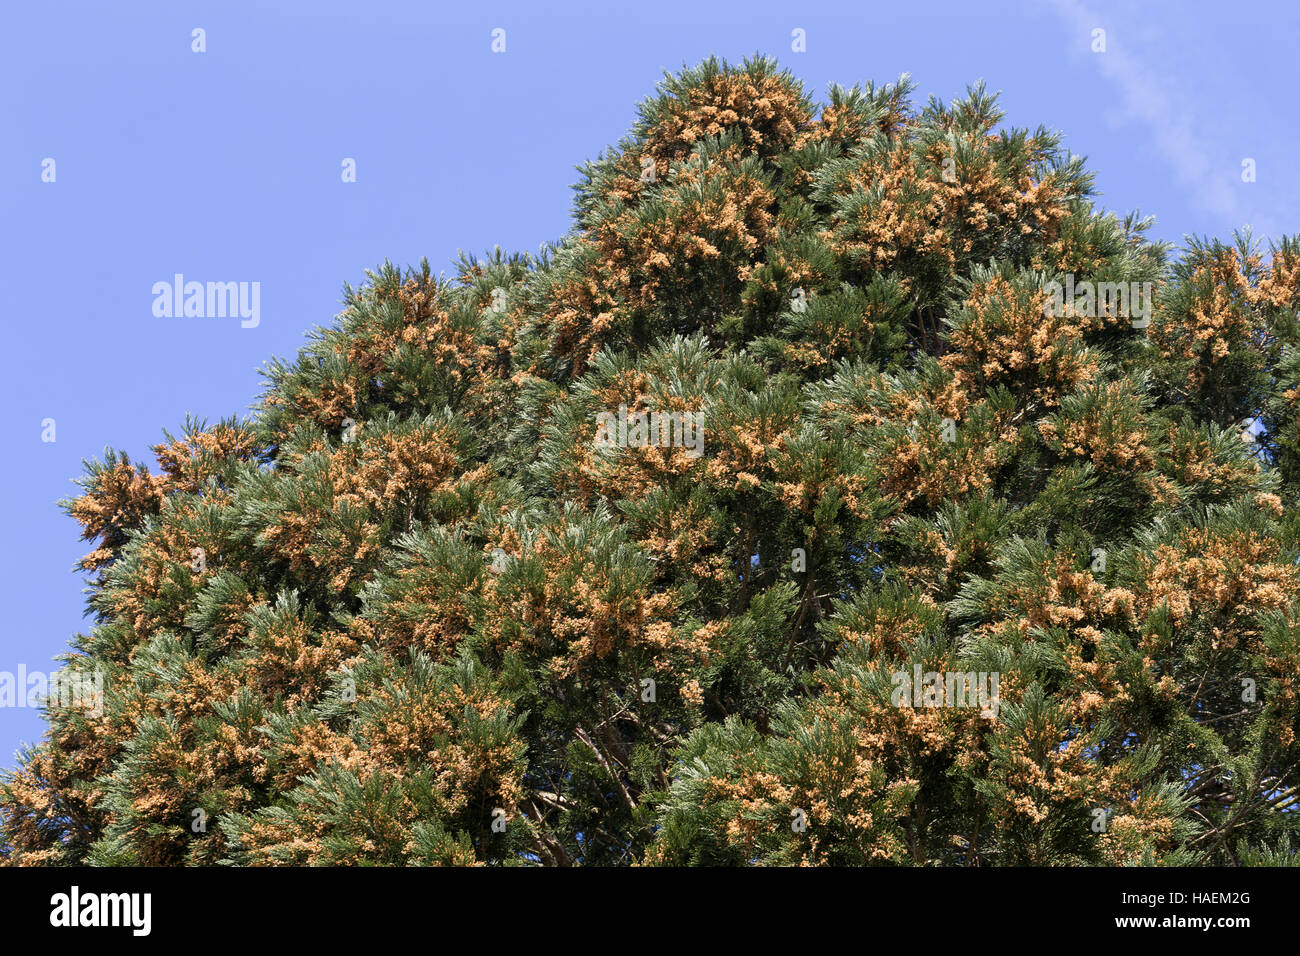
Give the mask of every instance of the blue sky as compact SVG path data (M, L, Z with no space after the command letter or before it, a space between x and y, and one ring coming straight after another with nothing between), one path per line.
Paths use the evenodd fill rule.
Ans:
M293 355L307 330L337 314L341 287L385 259L448 268L457 251L530 250L567 232L573 167L619 139L662 74L714 54L736 60L760 51L775 56L821 100L829 83L889 82L907 70L924 97L953 98L979 77L1001 93L1007 125L1055 127L1096 173L1101 205L1121 213L1137 208L1157 217L1155 236L1177 242L1187 233L1223 236L1248 224L1262 238L1300 230L1300 110L1294 104L1300 7L1293 3L1003 2L738 2L568 3L260 2L11 3L0 40L0 258L8 291L2 433L9 460L0 472L1 598L0 672L51 670L71 635L85 628L83 582L71 566L88 549L54 502L72 492L82 462L110 445L140 457L189 413L212 420L246 411L262 386L256 371L270 355ZM262 316L254 329L236 318L155 318L152 287L179 272L192 280L260 282ZM38 710L0 707L0 765L43 732ZM206 30L206 53L191 52L193 29ZM356 160L356 183L340 179L345 157ZM807 52L791 52L794 29L806 31ZM493 29L505 29L505 53L491 52ZM1242 183L1242 160L1255 160L1256 182ZM1091 51L1097 28L1106 30L1106 52ZM55 442L41 441L46 418L56 422ZM55 182L42 182L44 160L55 160Z

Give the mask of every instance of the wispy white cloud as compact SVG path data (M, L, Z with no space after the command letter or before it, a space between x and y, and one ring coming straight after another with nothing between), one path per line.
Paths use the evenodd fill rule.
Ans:
M1207 139L1204 120L1198 123L1194 103L1189 102L1163 77L1115 45L1116 16L1098 14L1077 0L1052 0L1052 5L1072 30L1077 30L1082 42L1089 42L1093 28L1107 29L1107 50L1092 57L1100 73L1117 87L1125 114L1144 129L1150 141L1177 181L1189 191L1191 200L1209 212L1236 226L1246 225L1252 218L1233 179L1240 167L1225 167L1227 151ZM1253 225L1257 234L1276 234L1275 223L1255 217Z

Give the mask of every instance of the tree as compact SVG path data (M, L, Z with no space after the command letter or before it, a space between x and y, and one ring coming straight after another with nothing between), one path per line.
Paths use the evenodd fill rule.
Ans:
M384 263L290 362L272 361L255 415L210 426L195 420L157 446L158 473L115 451L87 465L82 495L65 503L90 543L92 627L68 653L67 673L102 679L101 706L51 699L48 736L0 784L3 855L10 864L1070 864L1283 862L1295 845L1300 703L1300 241L1190 240L1180 254L1146 238L1152 220L1097 210L1088 172L1050 130L1001 129L996 99L980 85L952 104L911 105L911 81L832 90L820 108L772 61L710 61L665 79L621 143L580 170L573 231L538 255L461 256L453 279Z

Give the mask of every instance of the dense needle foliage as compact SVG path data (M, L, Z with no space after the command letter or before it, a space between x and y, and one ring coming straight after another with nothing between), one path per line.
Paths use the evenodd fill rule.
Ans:
M91 464L68 511L84 526L94 628L75 639L67 667L103 676L103 711L51 705L48 736L0 783L0 853L11 864L963 864L1282 863L1291 857L1300 767L1300 511L1300 243L1191 240L1178 252L1145 238L1151 221L1097 210L1090 175L1049 130L1002 129L995 98L978 85L955 103L913 104L910 82L832 90L819 106L790 75L762 58L739 66L712 61L665 79L619 146L581 168L571 234L540 254L460 258L452 278L382 265L293 361L273 361L253 416L164 434L154 470L116 451ZM702 455L681 446L610 446L596 441L598 415L620 409L701 414ZM999 709L896 705L896 674L997 673ZM1064 280L1153 285L1149 326L1106 304L1044 308Z

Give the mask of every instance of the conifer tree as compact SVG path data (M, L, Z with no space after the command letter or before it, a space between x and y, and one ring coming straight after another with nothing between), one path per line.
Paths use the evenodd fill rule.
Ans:
M253 415L212 424L192 420L154 447L155 470L117 450L91 463L67 509L83 526L92 624L67 653L68 672L102 678L101 708L50 700L47 737L0 781L0 856L13 865L834 864L1272 864L1292 858L1300 766L1300 240L1190 239L1181 251L1147 238L1152 220L1094 206L1091 175L1049 129L1003 129L996 98L978 84L953 103L912 104L912 81L832 89L820 106L771 60L735 64L711 60L665 79L620 143L581 168L571 232L536 255L461 256L452 277L382 264L291 361L273 360ZM651 443L639 426L654 417L700 422L693 446L684 427ZM953 674L997 691L972 705L949 694ZM610 415L641 437L610 440Z

